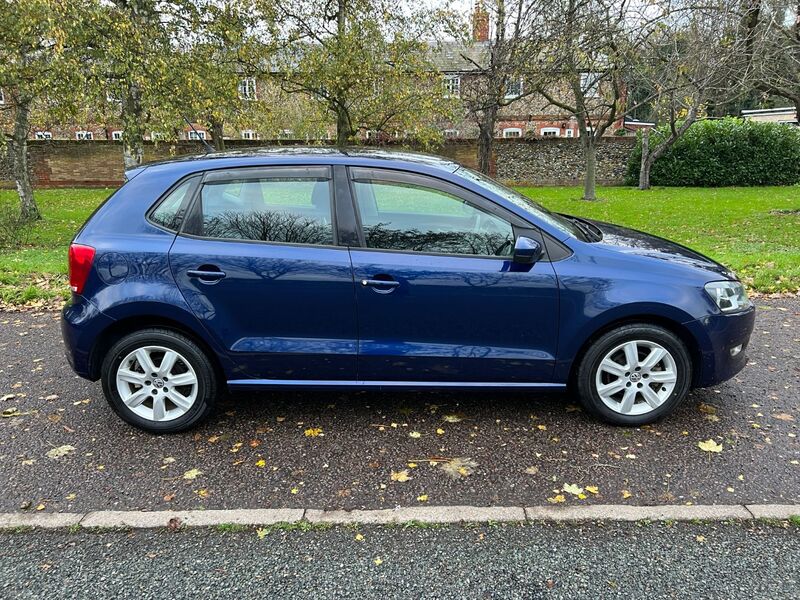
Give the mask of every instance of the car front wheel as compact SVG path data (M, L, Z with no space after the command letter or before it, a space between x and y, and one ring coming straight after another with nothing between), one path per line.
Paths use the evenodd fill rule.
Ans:
M101 375L104 394L115 412L125 421L139 428L154 433L171 433L189 429L206 417L213 408L217 387L214 369L205 353L190 339L173 331L160 329L147 329L126 336L113 345L102 363Z
M605 334L593 343L583 357L576 375L577 388L582 402L589 411L612 424L635 426L653 422L672 412L687 397L690 386L692 370L691 359L684 343L673 333L661 327L645 324L632 324L622 326Z

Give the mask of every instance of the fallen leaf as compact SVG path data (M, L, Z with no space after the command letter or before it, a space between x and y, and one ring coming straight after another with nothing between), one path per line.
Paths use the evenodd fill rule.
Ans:
M257 531L256 532L258 539L263 539L268 535L269 531L268 529L264 528L259 528L255 530Z
M265 467L266 466L266 462L264 459L260 459L255 462L255 466L261 468Z
M445 432L445 430L441 428L437 428L436 431L437 434L439 435L443 435Z
M40 511L44 510L46 507L44 503L39 503L35 508L35 510Z
M524 472L530 475L535 475L539 473L539 467L537 466L530 466L525 469Z
M454 479L470 476L475 468L477 467L477 463L470 458L453 458L453 459L440 463L439 464L440 468L447 474Z
M563 491L573 495L577 496L583 493L583 488L580 487L574 484L567 484L565 483L562 489Z
M357 533L355 536L355 540L360 542L364 540L364 536L360 533Z
M410 437L416 439L421 437L421 433L416 431L413 431L408 434L409 436Z
M183 475L183 479L188 480L194 480L203 473L201 470L194 468L186 471Z
M563 503L567 500L563 494L558 494L553 497L549 498L547 498L547 501L553 504Z
M442 419L446 422L451 423L457 423L462 421L464 419L460 415L454 414L450 415L444 415Z
M376 557L373 562L377 566L381 565L383 562L381 558L380 557Z
M538 426L537 424L537 429L542 431L546 431L547 429L546 425L540 424Z
M323 435L324 435L321 428L309 428L304 431L305 436L308 437L317 437Z
M290 493L295 495L299 493L299 488L295 487L293 487L290 491Z
M702 543L706 541L706 540L705 536L701 535L697 535L696 537L696 541L700 543Z
M242 442L237 442L231 447L230 452L235 453L239 452L243 444Z
M633 494L629 491L627 490L623 490L621 491L622 497L623 499L627 499L631 497L632 497Z
M410 480L408 468L400 471L391 471L390 477L392 481L401 482L405 482Z
M721 453L723 449L722 445L717 443L713 439L709 439L709 440L698 442L698 446L701 450L706 452Z
M784 421L793 421L795 420L793 416L789 414L785 413L779 413L777 414L772 414L773 418Z
M713 405L701 402L697 406L699 411L705 414L711 415L716 414L717 408Z
M163 498L164 501L166 502L170 502L175 499L176 494L174 493L167 493Z
M428 495L426 494L422 494L418 496L417 499L420 502L427 502L428 499Z
M63 445L56 448L49 450L46 454L46 456L52 459L56 459L67 455L76 450L76 448L71 445Z
M195 491L196 494L201 498L207 498L210 494L210 492L206 489L200 489Z
M599 488L596 486L585 486L585 490L593 494L599 494Z
M1 397L0 396L0 401L5 401L10 400L16 397L16 394L12 394L6 394Z

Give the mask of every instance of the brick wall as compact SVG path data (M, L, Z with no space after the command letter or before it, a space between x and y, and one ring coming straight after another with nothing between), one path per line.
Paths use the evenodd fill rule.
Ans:
M123 177L122 148L120 142L100 141L58 141L29 141L29 161L35 187L113 187L121 184ZM535 185L575 185L583 180L583 160L579 139L549 139L497 140L492 165L496 175L500 180ZM609 138L602 141L598 150L598 182L609 184L622 184L628 158L634 147L635 140L628 138ZM145 161L152 161L179 155L200 153L204 148L197 142L180 141L173 143L145 143ZM477 154L475 141L453 141L446 143L434 152L472 168L476 168ZM0 153L0 187L14 187L10 159L3 149ZM228 149L271 145L275 142L235 141L226 142ZM281 141L285 146L304 143Z

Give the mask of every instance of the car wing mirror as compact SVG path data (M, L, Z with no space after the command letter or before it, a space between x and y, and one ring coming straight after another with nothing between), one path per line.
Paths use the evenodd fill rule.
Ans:
M543 247L541 243L531 238L523 236L518 236L514 245L513 262L517 264L534 264L543 256Z

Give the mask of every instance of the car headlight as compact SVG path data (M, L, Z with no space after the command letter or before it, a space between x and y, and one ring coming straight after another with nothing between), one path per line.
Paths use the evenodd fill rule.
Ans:
M727 313L740 311L749 308L750 302L747 296L744 286L738 281L717 281L705 284L705 290L711 297L722 312Z

